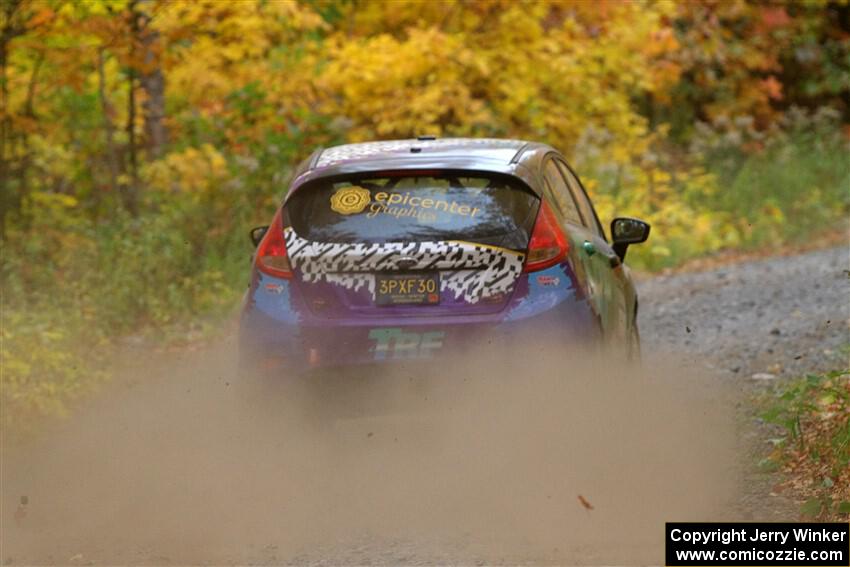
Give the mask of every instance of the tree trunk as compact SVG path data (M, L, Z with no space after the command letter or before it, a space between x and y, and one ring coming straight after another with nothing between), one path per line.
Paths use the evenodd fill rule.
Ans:
M159 60L159 52L160 46L159 33L150 26L151 18L146 12L140 9L138 21L141 33L140 42L143 51L140 78L140 85L145 94L145 100L143 104L144 120L148 159L155 159L161 156L167 141L167 131L164 123L165 113L165 83Z
M135 133L136 107L135 94L135 72L131 69L128 76L129 89L128 100L128 114L126 128L128 136L128 154L130 181L128 185L123 188L123 198L125 206L132 216L136 216L138 212L138 171L137 148Z
M131 34L128 73L128 112L126 130L128 137L128 154L130 183L122 190L124 205L133 217L138 215L138 171L137 146L135 132L136 109L135 86L136 72L135 68L136 46L139 35L139 16L136 0L131 0L129 7L130 28Z
M8 94L7 73L9 45L15 37L24 33L25 29L21 22L13 21L20 6L20 0L7 0L2 3L3 26L0 32L0 98L0 113L2 117L0 121L0 239L5 239L7 215L12 212L19 212L20 206L19 191L12 192L11 181L12 172L11 163L13 153L10 111L8 107Z
M110 179L110 190L116 193L119 189L118 180L120 173L120 164L118 154L114 140L114 127L112 119L113 112L108 100L106 92L104 65L104 50L101 48L98 52L98 90L104 121L104 126L106 138L106 153Z

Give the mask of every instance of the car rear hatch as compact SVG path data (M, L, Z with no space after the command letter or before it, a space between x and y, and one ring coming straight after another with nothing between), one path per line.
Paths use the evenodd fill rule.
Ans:
M365 174L318 180L297 189L284 204L286 249L294 270L294 282L314 315L330 318L391 316L408 317L495 313L503 309L516 289L540 199L518 180L506 175L444 171L403 171Z

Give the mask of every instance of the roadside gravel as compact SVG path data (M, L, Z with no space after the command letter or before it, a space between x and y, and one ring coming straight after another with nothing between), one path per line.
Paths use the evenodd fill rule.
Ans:
M640 281L638 285L640 300L639 322L645 350L690 354L714 367L717 371L746 380L771 380L766 374L782 377L823 370L834 370L847 365L850 335L850 251L844 246L799 255L735 264L697 273L682 273L658 276Z

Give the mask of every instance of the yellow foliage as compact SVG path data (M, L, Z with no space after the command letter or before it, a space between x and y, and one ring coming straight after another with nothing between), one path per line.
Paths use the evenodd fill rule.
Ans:
M149 163L144 172L144 179L151 187L163 191L172 191L192 193L204 193L223 184L229 177L226 160L219 151L209 144L204 144L199 148L190 147L180 152L169 153L165 158Z
M411 29L406 39L400 40L385 34L356 41L344 41L339 36L329 51L330 59L319 84L323 90L338 93L338 97L327 100L324 107L328 114L344 116L353 122L348 136L353 140L413 135L419 133L443 134L448 130L455 134L470 134L485 127L493 119L481 100L476 99L467 83L469 75L481 73L474 54L460 38L446 35L435 29L421 29ZM423 46L428 46L428 57L422 57ZM404 101L404 104L393 104L389 101Z
M169 90L189 105L214 114L228 94L236 88L254 82L263 86L264 92L271 93L284 105L294 100L311 98L308 79L312 71L309 41L305 39L305 33L324 29L326 25L319 15L301 3L285 0L269 1L248 0L237 2L223 2L216 0L183 0L163 3L156 19L156 29L176 44L167 52L163 63L168 74ZM297 66L288 60L297 49L296 45L302 45L306 51L301 54ZM180 41L189 36L192 41Z
M627 162L643 151L648 133L646 122L632 107L631 92L637 88L652 91L665 86L678 76L669 66L661 68L655 64L679 47L665 19L676 10L672 3L610 3L603 12L589 8L586 2L491 2L466 5L398 1L390 11L378 2L349 8L350 28L330 37L327 63L319 79L320 91L328 94L322 108L327 114L343 116L351 123L350 140L412 136L421 133L452 135L506 135L547 141L568 152L589 127L607 133L606 150L616 162ZM391 36L383 30L400 30Z

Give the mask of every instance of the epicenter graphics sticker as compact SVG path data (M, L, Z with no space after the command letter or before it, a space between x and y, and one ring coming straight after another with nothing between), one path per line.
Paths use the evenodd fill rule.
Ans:
M347 215L359 213L371 202L371 193L367 189L357 186L349 186L337 190L331 197L330 202L332 210L343 215Z

